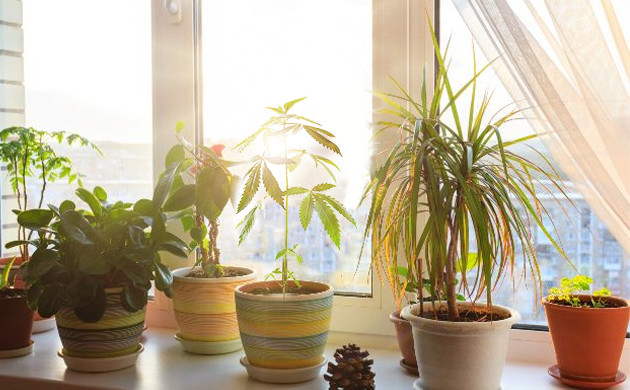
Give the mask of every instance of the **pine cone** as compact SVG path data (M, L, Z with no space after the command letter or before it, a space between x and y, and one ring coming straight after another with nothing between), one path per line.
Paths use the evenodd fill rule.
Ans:
M337 349L334 356L337 365L329 361L327 373L324 375L324 379L329 382L329 390L375 390L374 374L371 367L373 363L373 359L366 359L369 355L369 351L361 351L357 345L353 344L349 344Z

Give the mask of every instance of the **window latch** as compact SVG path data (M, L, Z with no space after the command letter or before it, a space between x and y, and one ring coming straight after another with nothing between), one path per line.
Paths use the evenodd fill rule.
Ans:
M164 8L165 8L169 23L175 24L179 24L181 22L182 18L181 4L181 0L164 0Z

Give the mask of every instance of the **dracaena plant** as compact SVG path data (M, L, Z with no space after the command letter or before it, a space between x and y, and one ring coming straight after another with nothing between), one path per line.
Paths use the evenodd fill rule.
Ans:
M75 181L80 181L78 174L74 172L71 159L58 153L55 149L54 144L71 146L76 145L90 147L101 153L97 147L85 138L75 134L63 132L49 132L35 129L31 127L10 127L0 131L0 161L6 164L6 170L11 189L17 198L18 209L13 211L17 214L31 207L42 208L48 184L64 179L69 184ZM35 197L30 193L28 184L31 179L37 182L39 190ZM27 240L31 237L21 225L18 229L18 240ZM20 245L20 254L24 260L28 259L28 246Z
M30 261L23 264L24 279L29 287L27 300L30 307L37 310L44 317L51 317L63 307L73 308L77 316L85 322L96 322L101 318L106 308L106 288L122 287L121 305L130 312L141 310L146 304L148 291L151 287L151 281L155 279L155 287L171 296L172 273L162 261L162 253L167 252L180 257L187 257L189 252L188 245L167 229L167 216L162 208L166 197L164 192L158 187L153 200L142 199L133 204L119 201L112 203L108 202L106 192L99 186L92 191L82 188L76 189L76 195L88 205L89 209L79 209L72 200L64 200L59 206L49 205L49 209L32 209L21 212L18 216L18 224L28 230L38 233L30 242L18 241L7 245L30 245L35 248Z
M339 169L331 159L325 156L299 148L296 141L301 135L305 135L335 154L341 156L340 148L331 140L335 136L330 132L321 128L319 123L291 112L293 106L306 98L301 98L277 107L266 107L275 114L255 132L237 145L238 151L243 151L258 138L264 138L265 149L251 160L251 165L245 175L243 190L237 209L239 213L249 209L245 216L239 224L240 230L239 245L244 240L254 225L257 211L262 207L264 199L252 203L262 184L265 198L270 198L284 209L284 235L283 248L276 254L276 259L281 259L282 265L264 277L279 280L283 293L287 292L288 282L291 278L299 288L299 283L289 268L289 259L295 259L299 265L303 260L297 249L298 244L289 245L289 202L295 198L302 198L299 210L299 218L301 225L305 230L311 222L314 212L318 215L328 235L336 247L340 247L340 227L338 214L356 226L354 219L342 204L325 192L334 188L335 184L326 182L300 186L294 185L291 174L305 160L311 160L315 168L323 169L335 181L334 171ZM273 155L268 147L274 143L282 145L280 155ZM281 185L273 172L272 166L282 167Z
M188 232L192 238L191 249L199 248L199 255L194 266L199 266L202 272L202 277L213 278L224 275L224 270L220 263L220 252L217 241L219 230L219 218L234 191L236 180L229 170L227 162L222 159L223 145L215 145L211 147L200 145L193 145L181 137L182 123L178 123L176 127L178 142L168 153L166 159L166 171L160 179L160 183L170 183L169 195L164 206L164 211L183 210L179 215L184 230Z
M448 310L440 318L459 319L458 290L473 302L484 297L489 307L492 303L492 291L506 275L514 278L516 252L520 243L523 262L522 270L534 277L536 288L540 287L540 273L530 227L535 225L564 257L561 248L543 222L550 215L538 197L537 188L553 188L566 197L564 186L560 178L550 165L542 167L525 157L510 151L510 147L533 138L528 136L511 141L503 141L502 126L514 118L518 111L512 111L502 115L489 112L490 94L480 95L477 90L477 78L488 66L473 69L473 77L457 88L451 84L447 63L433 34L437 68L434 91L430 97L426 81L422 82L419 99L415 99L397 83L398 94L378 93L386 106L381 112L387 119L380 121L381 129L400 133L398 140L366 188L364 200L371 199L364 241L371 240L374 267L381 278L388 281L398 298L404 292L406 280L401 281L391 272L399 267L398 260L401 250L407 263L408 275L415 275L415 280L428 279L425 290L419 285L418 292L420 302L426 294L434 300L446 300ZM468 108L468 112L460 113L458 105ZM470 99L461 103L465 95Z

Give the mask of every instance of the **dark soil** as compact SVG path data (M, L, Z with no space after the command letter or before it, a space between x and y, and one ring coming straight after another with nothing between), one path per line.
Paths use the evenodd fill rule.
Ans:
M7 288L7 289L0 290L0 299L17 298L22 298L27 296L27 294L26 290L20 289Z
M460 310L458 319L452 319L450 318L447 310L441 310L435 313L433 311L425 312L422 315L423 318L430 319L436 319L436 313L437 315L437 320L441 321L456 322L489 322L503 320L510 317L505 315L500 315L497 313L489 313L483 310Z
M321 292L321 290L312 289L304 287L305 286L298 287L294 285L288 285L286 295L304 295L313 294ZM272 287L263 287L255 289L250 292L251 294L262 295L267 295L282 294L282 290L281 286L276 286Z
M589 300L583 300L580 307L589 308L613 308L624 307L626 306L616 301L601 299L601 306L596 306ZM569 302L562 300L552 300L549 302L556 304L569 307L573 306ZM597 301L597 298L594 299Z
M244 271L235 269L225 268L223 274L214 278L217 278L243 276L248 274L249 273ZM197 268L193 270L185 277L203 278L207 278L203 275L203 270Z

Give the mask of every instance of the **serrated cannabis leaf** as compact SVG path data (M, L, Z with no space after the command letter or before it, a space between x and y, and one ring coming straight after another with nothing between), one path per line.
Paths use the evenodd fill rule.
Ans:
M313 198L314 207L326 231L331 239L338 249L340 249L340 227L339 222L334 212L322 197L322 194L318 194L312 193L311 195Z
M258 191L260 183L261 176L261 172L262 161L258 161L246 174L247 178L240 201L237 208L237 213L239 213L247 207L251 202L255 195Z
M312 217L314 204L313 203L312 194L308 194L303 200L300 207L299 214L300 221L305 231L310 223Z
M356 227L356 223L349 211L338 201L332 197L328 195L324 194L318 194L318 196L322 198L338 212Z
M337 154L341 156L341 154L340 150L336 144L318 132L306 126L304 127L307 133L317 142L323 146L329 149Z
M334 188L335 186L334 184L326 183L322 183L313 187L311 191L318 192L325 191Z
M237 228L241 228L239 235L239 241L238 246L242 243L250 232L254 225L257 211L259 207L257 206L249 211L243 219L238 223Z
M294 195L307 193L310 192L306 189L301 187L293 187L283 192L283 195L288 196Z
M264 186L267 191L268 195L282 207L284 208L284 200L282 195L283 193L276 179L271 171L266 164L263 164L263 171L262 178Z

